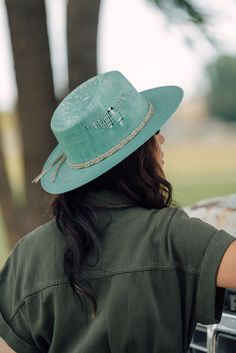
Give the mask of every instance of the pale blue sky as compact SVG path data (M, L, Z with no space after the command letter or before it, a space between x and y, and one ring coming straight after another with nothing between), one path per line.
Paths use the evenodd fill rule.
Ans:
M149 0L102 0L100 15L98 38L98 68L99 72L117 69L124 73L139 91L156 86L178 84L184 89L186 98L189 98L205 89L206 84L203 72L204 67L217 53L205 40L200 37L197 31L190 27L184 29L196 39L196 49L191 49L185 45L183 31L179 27L172 25L158 9L152 5ZM63 86L67 84L66 47L65 25L66 21L65 14L66 0L46 0L49 31L55 87L56 92L59 97ZM0 109L11 109L17 96L10 44L9 35L7 28L6 14L4 6L4 0L0 0ZM217 13L217 18L212 22L211 31L217 38L221 39L224 51L236 56L236 0L231 0L202 0L197 2L205 7L207 2L207 7Z

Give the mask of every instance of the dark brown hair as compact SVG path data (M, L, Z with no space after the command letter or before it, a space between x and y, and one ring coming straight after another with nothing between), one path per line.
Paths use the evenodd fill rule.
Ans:
M66 247L64 255L64 271L68 278L74 294L76 298L80 300L80 294L85 295L91 302L93 309L93 317L95 317L97 308L96 301L90 289L88 289L89 285L81 276L80 270L82 264L86 259L86 255L92 250L96 252L98 262L100 255L100 247L101 231L97 225L96 210L86 199L86 195L89 190L98 191L106 188L113 191L123 193L138 206L148 209L161 209L172 205L172 186L166 179L163 171L156 158L157 146L153 135L149 140L117 165L97 178L78 188L68 192L54 196L51 201L50 210L55 217L56 223L64 236Z

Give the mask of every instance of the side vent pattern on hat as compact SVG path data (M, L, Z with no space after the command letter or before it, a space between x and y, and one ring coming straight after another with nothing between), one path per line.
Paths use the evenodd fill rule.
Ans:
M102 116L86 125L85 127L86 129L95 128L111 128L117 123L121 125L122 126L124 126L124 122L125 114L127 109L126 102L124 95L122 94L117 100L113 106L111 106L107 107L106 111Z

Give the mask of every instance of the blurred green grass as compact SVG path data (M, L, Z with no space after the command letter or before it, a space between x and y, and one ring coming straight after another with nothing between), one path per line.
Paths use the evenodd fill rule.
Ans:
M0 268L1 268L6 260L10 250L6 235L6 231L4 225L4 223L2 217L1 208L0 211Z
M229 194L236 193L236 138L223 138L214 142L204 141L187 141L170 145L165 148L165 158L166 162L164 168L167 179L171 182L174 191L173 196L174 200L178 202L182 206L191 205L200 200Z
M191 185L179 183L173 183L174 189L173 200L178 202L182 206L190 206L194 204L198 201L213 197L224 196L229 194L236 193L236 182L231 182L233 181L222 183L218 182L214 183L210 182L204 183L199 182L199 183L193 181Z

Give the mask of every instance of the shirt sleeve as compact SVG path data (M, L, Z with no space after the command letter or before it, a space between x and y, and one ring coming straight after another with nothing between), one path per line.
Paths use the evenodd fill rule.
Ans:
M10 347L18 353L39 353L40 351L34 346L24 340L24 338L20 337L19 333L16 332L16 327L12 328L12 323L8 323L3 317L1 313L0 314L0 335L6 342ZM18 325L20 325L20 321L18 319L14 321L18 321ZM17 326L16 323L15 326Z
M197 287L197 292L195 297L196 315L196 321L203 324L209 324L218 323L221 318L223 308L225 289L216 286L216 281L218 269L223 256L227 248L236 239L223 230L219 230L207 223L195 217L190 217L181 209L177 209L172 220L168 236L172 246L172 257L177 264L182 267L182 269L190 274L196 274Z
M21 298L21 287L23 280L19 273L22 268L20 260L22 253L19 251L21 240L10 255L0 272L0 337L2 337L10 347L18 353L38 353L40 352L34 343L30 331L30 325L27 319L27 313L25 309L25 304L23 296Z

